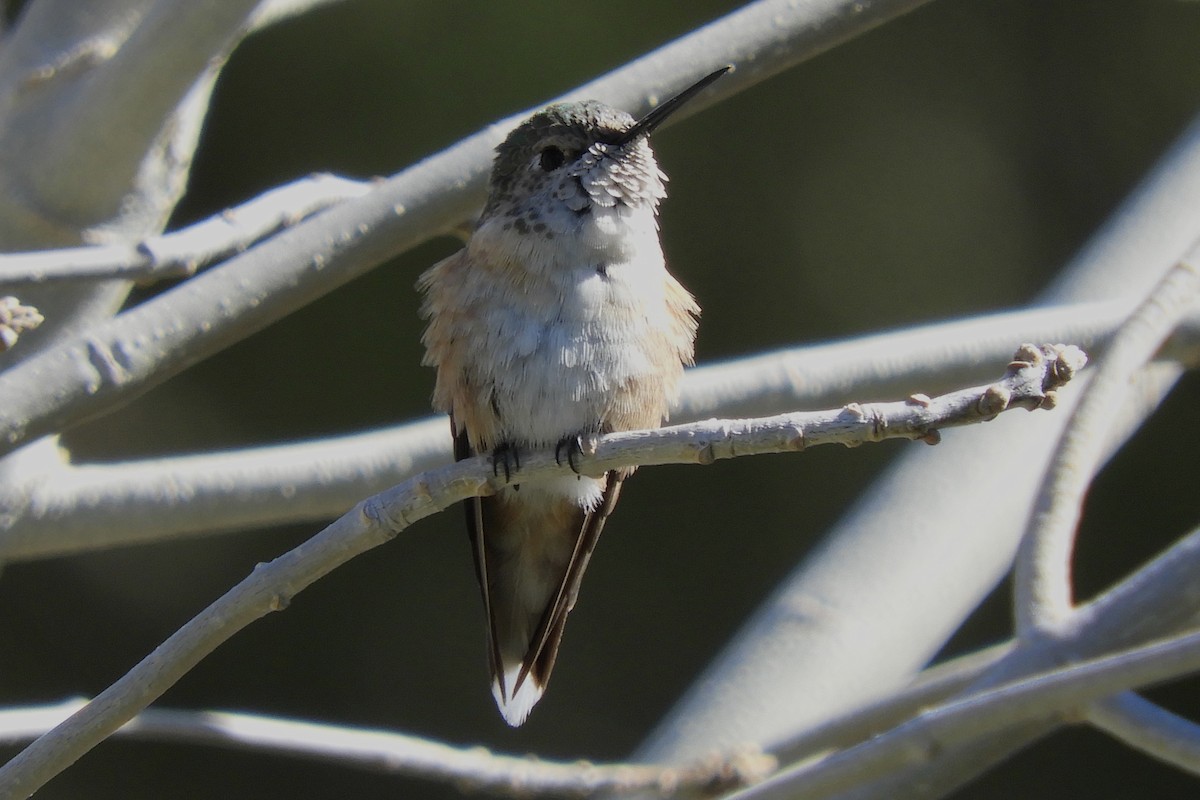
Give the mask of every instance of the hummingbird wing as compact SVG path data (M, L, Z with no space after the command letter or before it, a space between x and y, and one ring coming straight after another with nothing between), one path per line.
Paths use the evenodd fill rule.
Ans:
M604 525L616 504L625 475L611 470L605 477L606 483L600 502L596 508L584 515L566 570L551 601L546 607L532 637L513 686L514 693L518 693L526 680L532 681L539 689L539 695L547 683L555 662L567 616L575 604L584 573Z
M496 621L488 588L490 584L485 551L482 535L484 529L482 498L475 497L463 502L468 534L472 547L472 552L477 580L480 585L488 627L488 654L490 671L493 677L503 674L501 667L502 661L495 634ZM450 419L453 438L453 452L456 463L474 456L466 429L458 430L452 413Z

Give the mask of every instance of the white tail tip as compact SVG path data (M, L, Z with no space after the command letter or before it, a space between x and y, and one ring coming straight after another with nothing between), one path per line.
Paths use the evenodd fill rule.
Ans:
M539 686L532 675L526 675L525 679L518 690L514 694L512 687L516 681L522 665L516 664L506 669L503 676L497 676L492 685L492 692L502 716L511 727L518 727L524 723L534 706L540 699L543 693L543 687ZM503 680L505 691L501 692L500 680Z

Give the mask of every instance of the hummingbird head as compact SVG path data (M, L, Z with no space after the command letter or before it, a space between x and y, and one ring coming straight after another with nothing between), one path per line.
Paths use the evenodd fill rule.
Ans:
M498 147L489 184L489 197L482 220L504 216L518 233L553 237L564 222L578 224L596 209L633 210L648 209L652 216L665 192L666 176L660 171L649 144L648 135L684 103L729 69L725 66L659 106L638 121L626 113L596 101L558 103L536 113L512 131Z
M565 212L581 218L590 214L594 207L608 208L623 205L633 208L654 207L665 194L664 180L645 135L625 141L624 134L636 124L631 115L596 101L557 103L539 112L513 130L497 150L489 185L489 200L483 216L503 214L511 218L518 231L546 231L543 214Z

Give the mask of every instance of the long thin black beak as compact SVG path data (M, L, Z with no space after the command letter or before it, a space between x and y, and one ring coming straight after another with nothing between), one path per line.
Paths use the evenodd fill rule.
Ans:
M727 65L706 76L694 84L650 111L626 131L621 136L617 143L620 148L642 136L648 135L672 114L700 92L731 69L732 67Z

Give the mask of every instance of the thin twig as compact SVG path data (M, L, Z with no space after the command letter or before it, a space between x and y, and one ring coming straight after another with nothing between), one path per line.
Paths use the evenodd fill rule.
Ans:
M147 709L116 731L115 736L154 741L174 741L322 760L392 774L402 774L448 783L475 791L499 792L520 797L538 794L579 797L650 790L657 797L705 797L762 780L774 769L775 760L751 748L676 765L570 762L496 754L482 747L459 747L399 732L310 722L241 712L162 709ZM86 700L74 699L51 705L0 710L0 742L14 744L39 736L85 706Z
M1113 333L1132 311L1132 302L1125 300L1000 311L967 319L937 322L832 342L772 351L685 372L682 401L674 416L689 420L716 413L760 416L789 408L829 406L854 397L893 397L919 386L928 391L943 391L966 381L985 380L992 365L1010 354L1015 341L1063 341L1075 343L1090 353L1103 350ZM1188 358L1200 348L1200 308L1189 318L1190 326L1180 331L1173 351L1176 358Z
M311 539L269 563L262 564L77 713L27 747L0 770L0 798L26 797L150 704L220 644L253 621L285 607L294 595L357 555L386 542L413 523L466 498L491 493L504 483L486 457L475 457L422 474L362 502ZM1001 381L936 397L915 396L903 402L853 405L834 411L790 414L765 419L716 420L655 430L613 434L588 442L577 465L582 473L598 475L609 469L636 464L699 463L754 454L793 451L820 444L854 445L896 437L935 442L939 428L987 420L1008 409L1052 407L1057 389L1082 365L1083 355L1075 347L1022 346ZM523 457L520 475L523 482L568 471L550 450Z
M273 189L243 204L180 230L146 239L137 246L122 243L23 253L0 254L0 286L69 281L124 279L147 282L169 278L188 277L203 267L246 249L251 245L332 205L367 194L370 184L321 173Z
M582 782L593 792L652 790L661 797L671 790L684 794L713 785L717 776L733 774L746 783L758 782L771 770L775 759L748 748L723 757L719 753L690 766L560 763L498 755L477 747L460 748L401 733L314 723L235 712L191 711L148 708L113 734L157 741L171 740L274 752L284 755L325 759L393 773L403 773L459 782L466 781L477 790L507 789L516 792L579 792ZM1012 647L1011 641L947 662L922 673L909 688L848 717L835 720L786 745L773 754L784 764L827 748L854 745L915 715L919 710L944 701ZM17 744L38 737L83 707L87 700L73 699L54 704L0 709L0 744Z
M1122 327L1091 382L1063 434L1062 444L1055 454L1017 555L1014 576L1014 604L1018 635L1031 635L1060 625L1072 613L1071 556L1084 495L1107 450L1107 431L1128 394L1134 372L1150 360L1178 323L1193 306L1200 291L1200 271L1194 262L1200 259L1200 243L1196 244L1164 277Z

